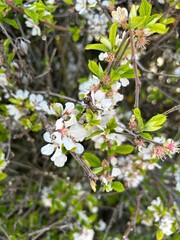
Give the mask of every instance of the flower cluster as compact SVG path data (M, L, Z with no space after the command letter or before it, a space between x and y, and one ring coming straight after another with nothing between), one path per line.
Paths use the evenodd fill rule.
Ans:
M83 141L87 136L88 132L83 126L79 124L76 118L78 112L75 108L74 104L68 101L65 105L65 109L63 109L63 107L60 103L58 107L59 107L58 111L62 113L60 118L56 121L55 126L55 131L51 133L49 132L45 132L43 137L45 141L49 143L48 144L41 148L41 153L48 156L52 154L51 160L53 161L56 166L60 167L64 166L65 162L67 161L67 157L64 153L68 151L75 152L73 153L79 154L83 153L84 149L84 148L79 142Z
M172 204L174 205L168 209L164 207L164 205L160 197L157 197L156 199L152 201L150 206L148 206L146 211L144 215L143 213L143 219L141 223L145 225L150 226L155 222L157 224L158 228L164 235L169 236L175 232L178 227L177 223L176 218L180 218L180 213L176 204L177 203ZM176 213L176 217L175 218L175 213Z

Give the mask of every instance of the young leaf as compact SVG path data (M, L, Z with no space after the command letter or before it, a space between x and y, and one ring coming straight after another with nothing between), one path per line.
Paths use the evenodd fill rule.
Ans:
M112 49L112 46L110 41L108 41L110 40L103 36L100 37L100 42L106 46L108 47L109 51L113 50Z
M162 240L164 236L164 234L161 229L158 229L156 232L156 240Z
M112 49L115 45L116 41L116 36L118 24L117 22L116 22L112 24L110 28L109 36L109 40L111 43Z
M95 167L100 167L102 165L100 159L98 157L91 153L87 152L86 151L83 155L83 158L88 161L88 164L89 162L90 166Z
M131 9L129 15L129 17L130 19L137 16L137 14L138 6L133 4L132 3Z
M140 136L146 139L151 140L152 140L152 136L148 133L143 132L139 134L141 135Z
M97 43L95 44L89 44L84 48L87 50L96 50L104 52L108 52L109 50L109 48L103 44L101 43Z
M5 18L3 18L3 21L7 23L17 29L19 29L19 27L15 19Z
M116 182L111 183L113 184L111 185L114 190L118 192L123 192L124 191L124 187L122 183L120 182L114 181Z
M148 26L149 31L151 34L154 33L164 34L165 33L168 31L168 27L167 29L166 26L164 24L160 23L155 23L155 24Z
M117 123L115 118L111 118L108 122L107 121L106 128L109 133L113 130L115 130L116 126L117 128Z
M130 28L132 29L140 27L143 27L145 22L146 22L147 16L135 16L137 17L133 17L130 22Z
M4 180L7 176L7 174L2 172L0 172L0 181Z
M97 167L93 169L93 173L97 174L101 174L103 171L103 167Z
M117 147L115 152L121 154L128 154L132 153L133 149L134 151L134 146L130 145L126 144L128 145L122 145Z
M135 108L133 111L136 118L138 122L138 130L141 131L143 130L144 126L143 120L141 116L141 113L139 108Z
M147 0L142 0L139 10L140 16L150 16L151 12L152 6Z
M158 114L154 116L145 124L148 125L148 123L154 123L154 125L162 125L164 122L165 124L165 122L167 118L165 115L161 114Z
M98 135L103 132L102 130L98 130L98 131L93 132L91 135L86 138L86 140L88 140L97 135Z
M95 61L89 60L88 65L89 69L97 76L99 77L100 73L99 75L99 67L97 63Z
M27 16L33 20L35 24L38 24L39 14L31 10L27 9L24 10L24 11Z

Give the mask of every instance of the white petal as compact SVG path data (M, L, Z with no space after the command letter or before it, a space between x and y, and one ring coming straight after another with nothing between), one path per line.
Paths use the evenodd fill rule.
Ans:
M69 111L73 112L71 111L73 111L75 106L74 103L70 102L68 102L64 105L66 106L64 110L64 112Z
M67 156L63 154L60 155L60 156L55 159L54 164L58 167L63 167L65 163L67 160Z
M44 140L47 142L51 143L52 141L52 140L51 136L49 132L45 132L43 136Z
M76 147L77 147L75 151L74 152L78 154L82 154L84 151L84 147L79 143L75 143Z
M77 124L77 122L76 118L74 114L72 114L70 119L69 120L65 122L65 127L67 128L73 125Z
M61 129L62 129L64 125L63 120L62 118L61 118L57 120L55 124L56 128L56 130Z
M68 150L70 150L75 147L75 143L73 142L71 138L64 136L63 139L64 147Z
M78 124L71 126L69 130L69 132L70 136L76 139L76 141L82 141L88 136L89 132L82 126Z
M112 172L112 176L115 177L116 177L121 174L121 170L118 168L113 168Z
M51 155L54 151L54 145L52 144L49 144L45 145L45 146L41 148L41 152L43 155L47 155L47 156Z
M57 148L54 154L51 158L52 161L54 161L54 164L59 167L65 166L64 165L67 160L67 156L63 154L62 153L61 148Z
M56 158L60 156L61 156L62 152L61 148L56 148L56 150L52 157L51 158L52 161L55 161Z

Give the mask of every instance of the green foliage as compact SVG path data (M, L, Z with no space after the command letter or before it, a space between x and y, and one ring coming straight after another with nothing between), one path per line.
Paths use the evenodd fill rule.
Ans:
M101 162L99 158L93 154L89 152L85 152L83 155L84 160L86 160L89 164L91 167L100 167L101 166Z
M103 76L103 70L99 62L99 66L95 61L89 60L88 65L89 68L92 72L93 73L100 78Z
M116 181L112 183L112 188L117 192L123 192L125 190L123 184L119 182Z

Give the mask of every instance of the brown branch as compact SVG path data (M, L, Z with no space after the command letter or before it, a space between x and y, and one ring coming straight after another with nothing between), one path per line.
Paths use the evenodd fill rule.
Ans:
M70 31L67 29L67 28L53 24L46 21L41 21L42 24L49 27L59 31L66 32ZM9 0L5 0L5 3L9 6L14 10L20 13L21 14L25 14L25 11L22 9L13 4L13 2Z
M81 158L80 156L74 153L71 153L71 154L75 159L81 166L83 168L87 175L90 180L96 181L98 180L98 176L92 172L92 171L85 163Z
M140 191L137 196L135 208L135 210L134 217L133 215L130 223L128 227L123 235L122 240L126 240L130 233L134 230L136 223L137 216L139 211L141 198L142 198L142 194Z
M138 64L139 68L145 72L160 76L169 77L176 78L180 78L180 75L174 75L170 74L160 73L153 72L147 69L138 61L137 62L137 66Z
M130 30L130 35L131 49L132 53L131 54L131 61L133 65L135 76L135 102L134 107L137 108L139 107L139 102L140 88L141 84L138 74L138 72L136 58L135 45L134 38L134 34L132 30Z
M180 105L177 105L168 110L163 113L163 115L167 115L175 111L176 111L180 110Z
M128 39L129 31L127 31L123 39L122 40L120 45L117 51L116 50L115 58L115 60L118 56L120 52L120 51L122 48L126 40ZM112 68L115 64L115 62L113 62L109 64L107 68L107 74L109 75Z

